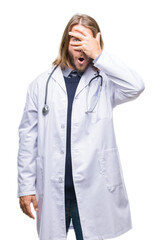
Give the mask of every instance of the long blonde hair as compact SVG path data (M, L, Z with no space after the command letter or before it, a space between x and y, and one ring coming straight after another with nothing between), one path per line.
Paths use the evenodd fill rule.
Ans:
M85 14L76 14L71 18L66 27L63 34L59 49L59 54L55 61L51 64L56 65L60 65L61 69L63 69L67 67L68 65L68 49L70 37L68 33L69 33L74 25L80 24L88 28L92 31L93 35L93 37L96 37L96 34L101 31L96 21L91 17ZM100 44L102 50L104 45L101 35L100 40Z

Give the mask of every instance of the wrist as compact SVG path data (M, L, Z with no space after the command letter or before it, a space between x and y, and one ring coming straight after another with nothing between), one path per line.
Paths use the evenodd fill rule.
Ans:
M103 50L101 50L97 51L97 52L93 54L92 59L94 60L98 58L102 51Z
M100 53L93 61L94 65L96 63L102 54L102 50Z

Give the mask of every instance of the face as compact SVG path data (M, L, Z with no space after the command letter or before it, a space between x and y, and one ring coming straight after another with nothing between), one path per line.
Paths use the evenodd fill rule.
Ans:
M72 48L74 47L69 44L68 50L68 54L69 66L71 68L77 70L81 72L84 72L88 66L92 63L92 59L88 57L85 53L80 50L75 50ZM93 34L91 30L90 29L83 26L82 26L87 33L91 34L92 37L93 35ZM81 40L74 38L76 37L70 36L70 41L79 41ZM71 32L76 32L78 31L74 30L74 27L72 27ZM74 25L77 26L79 25Z

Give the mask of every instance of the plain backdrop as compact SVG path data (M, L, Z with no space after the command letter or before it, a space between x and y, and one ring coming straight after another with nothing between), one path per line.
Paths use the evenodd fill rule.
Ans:
M24 215L19 206L19 200L17 196L17 163L18 141L18 128L23 112L28 84L41 73L51 67L52 61L57 57L59 44L65 27L70 18L76 13L85 13L95 18L100 26L105 45L105 50L115 55L140 74L145 84L145 90L138 99L118 106L114 110L114 121L117 143L119 148L124 177L131 209L133 229L117 238L123 240L150 239L162 239L161 225L162 221L162 142L162 119L161 108L162 102L161 98L162 94L162 40L161 31L162 27L161 0L108 0L92 1L82 0L78 1L30 0L26 1L18 0L8 0L0 2L0 101L1 105L0 126L1 159L0 178L0 210L1 224L0 239L33 240L38 240L36 229L36 221ZM69 231L67 240L75 240L75 235L74 231Z

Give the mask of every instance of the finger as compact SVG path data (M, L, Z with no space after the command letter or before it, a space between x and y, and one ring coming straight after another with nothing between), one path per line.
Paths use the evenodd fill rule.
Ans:
M84 34L82 34L78 32L79 33L75 32L69 32L69 35L79 39L80 40L84 40L85 38L86 37L82 35Z
M90 34L85 31L82 25L78 25L80 26L74 26L74 30L77 31L86 37L90 36Z
M25 215L26 213L26 208L21 206L21 210L22 210Z
M96 35L96 39L100 44L100 40L101 34L99 31Z
M73 46L73 49L76 50L83 50L83 47L81 46Z
M30 205L26 205L26 212L28 216L34 219L35 219L34 215L32 214Z
M24 214L28 215L28 214L27 210L26 205L22 205L21 208Z
M20 207L24 214L26 214L26 209L25 204L20 201Z
M73 46L81 46L83 44L82 41L70 41L69 44Z
M38 204L35 196L34 198L33 196L32 200L35 211L38 211Z

